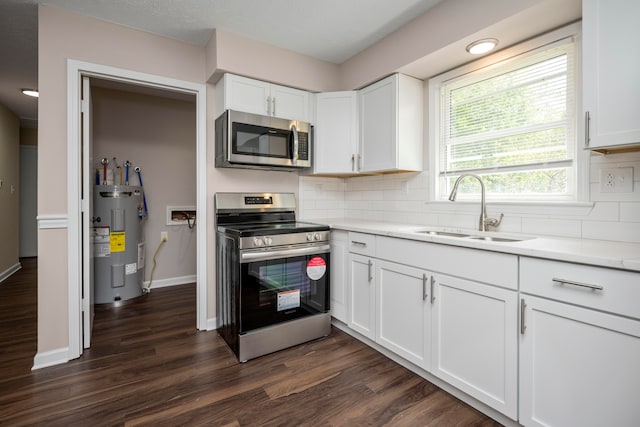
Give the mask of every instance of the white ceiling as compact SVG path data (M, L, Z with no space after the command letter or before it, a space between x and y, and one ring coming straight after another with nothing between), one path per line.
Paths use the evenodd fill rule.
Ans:
M37 100L20 95L19 89L25 87L37 87L37 3L43 3L81 14L201 46L205 46L216 28L339 64L396 30L441 1L435 0L165 0L0 0L0 55L2 62L0 69L0 102L16 113L24 126L35 125L37 118Z

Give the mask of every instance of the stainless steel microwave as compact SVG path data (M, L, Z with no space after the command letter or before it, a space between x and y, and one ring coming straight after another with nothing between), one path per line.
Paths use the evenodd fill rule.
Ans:
M312 140L312 127L309 123L229 110L226 110L215 122L215 145L216 149L215 162L216 167L226 167L293 170L311 166Z

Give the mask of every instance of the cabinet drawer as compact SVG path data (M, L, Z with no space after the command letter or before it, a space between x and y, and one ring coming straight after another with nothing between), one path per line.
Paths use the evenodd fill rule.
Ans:
M527 293L626 316L640 318L640 273L554 261L533 258L521 257L520 264L520 281L521 291Z
M348 238L348 242L349 252L354 253L360 254L368 256L375 256L375 235L353 232L349 232Z
M377 258L441 273L499 286L510 289L517 290L518 286L518 257L514 255L461 247L410 240L388 237L379 237L377 241Z

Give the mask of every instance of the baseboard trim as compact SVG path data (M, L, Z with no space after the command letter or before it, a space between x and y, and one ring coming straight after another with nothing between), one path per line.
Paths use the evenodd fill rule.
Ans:
M66 363L70 360L68 356L69 356L69 351L68 347L58 349L45 352L40 352L35 355L34 360L34 364L31 371L65 363Z
M12 275L16 272L22 268L20 261L4 271L0 273L0 283L1 283Z
M185 284L196 283L197 279L197 275L190 275L184 276L177 277L158 280L153 281L151 289L158 288L180 285ZM143 285L145 287L149 286L149 281L144 281Z
M213 318L207 319L206 328L207 331L209 331L217 329L217 318L215 317Z

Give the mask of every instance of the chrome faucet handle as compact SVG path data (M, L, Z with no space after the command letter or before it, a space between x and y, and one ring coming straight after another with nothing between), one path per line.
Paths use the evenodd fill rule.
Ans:
M485 218L484 223L486 228L487 227L492 227L497 228L499 227L504 216L502 212L499 219L493 218Z

